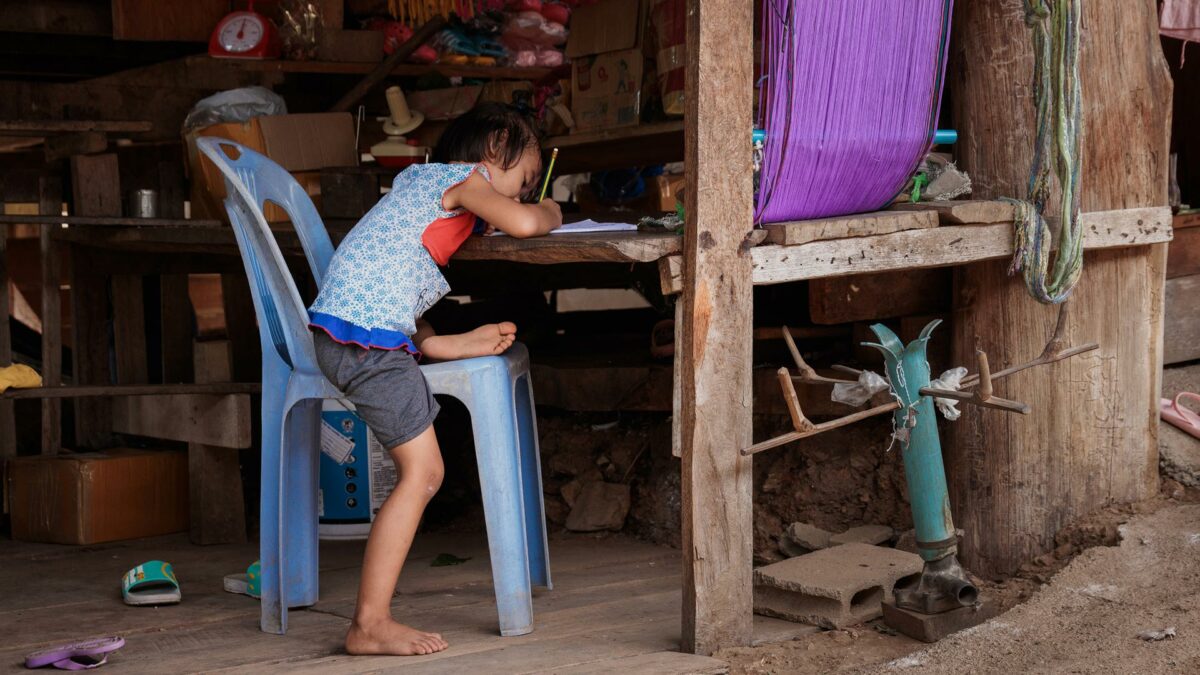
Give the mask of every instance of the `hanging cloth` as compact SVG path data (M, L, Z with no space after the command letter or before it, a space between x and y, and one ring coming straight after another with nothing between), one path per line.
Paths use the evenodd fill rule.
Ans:
M1160 33L1166 36L1190 42L1200 42L1200 0L1164 0L1160 20Z
M1067 300L1081 276L1083 261L1083 231L1079 221L1079 169L1082 163L1080 135L1082 124L1079 60L1080 52L1080 0L1025 0L1026 20L1032 31L1035 58L1034 99L1036 114L1036 140L1026 200L1009 200L1015 207L1015 252L1009 274L1022 272L1028 290L1033 297L1044 304L1058 304ZM1052 246L1051 230L1044 216L1051 189L1051 173L1057 181L1061 194L1060 200L1058 249L1052 268L1049 262Z

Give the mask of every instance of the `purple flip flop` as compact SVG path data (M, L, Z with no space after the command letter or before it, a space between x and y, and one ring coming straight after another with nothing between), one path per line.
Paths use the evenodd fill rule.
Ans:
M106 662L108 654L117 650L125 645L125 641L122 637L113 636L83 640L40 650L27 655L24 663L27 668L39 668L49 665L65 670L82 670L98 667Z

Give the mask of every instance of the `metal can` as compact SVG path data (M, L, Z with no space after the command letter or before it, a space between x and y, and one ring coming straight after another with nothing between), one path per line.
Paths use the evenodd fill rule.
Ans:
M138 218L156 218L158 214L158 194L156 190L146 189L140 189L132 192L131 206L132 216Z

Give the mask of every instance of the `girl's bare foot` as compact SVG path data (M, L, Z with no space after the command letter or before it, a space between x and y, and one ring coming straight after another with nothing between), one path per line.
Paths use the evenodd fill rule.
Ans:
M440 634L424 632L399 623L389 617L383 620L365 624L354 620L346 637L345 646L348 653L354 655L395 655L400 656L432 654L446 649L449 645Z
M433 335L422 341L418 347L425 356L434 360L453 360L501 354L511 346L515 340L516 326L509 321L496 324L488 324L467 333L454 335Z

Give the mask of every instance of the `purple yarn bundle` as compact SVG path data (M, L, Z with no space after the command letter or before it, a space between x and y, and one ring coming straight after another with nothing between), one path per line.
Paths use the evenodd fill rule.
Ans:
M759 109L759 126L767 131L756 210L756 222L781 222L880 210L898 194L930 148L942 92L952 0L765 0L763 11L764 84Z

